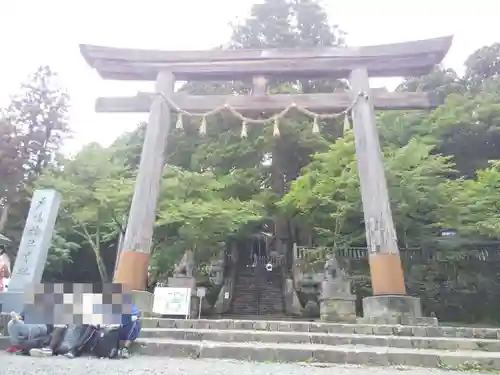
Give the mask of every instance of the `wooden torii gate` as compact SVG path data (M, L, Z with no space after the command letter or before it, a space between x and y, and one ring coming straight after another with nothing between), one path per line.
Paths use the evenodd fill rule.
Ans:
M426 74L443 59L451 45L452 36L394 44L348 48L332 48L247 50L169 51L112 48L80 44L81 53L89 65L96 70L103 79L117 80L156 81L155 93L126 97L97 98L96 112L150 112L131 209L115 281L127 284L135 290L144 290L147 278L149 257L153 234L156 207L172 111L180 109L199 113L226 106L242 113L279 112L292 105L317 113L351 108L353 122L371 275L374 296L364 300L364 314L373 317L405 311L411 315L419 316L419 300L406 296L405 283L390 206L374 110L413 110L432 109L440 104L436 96L428 93L390 92L369 89L369 77L413 76ZM350 92L325 94L267 95L266 84L267 77L299 79L330 78L347 78L350 85ZM173 93L175 80L238 80L253 78L254 88L251 95L227 95L191 96L184 93Z

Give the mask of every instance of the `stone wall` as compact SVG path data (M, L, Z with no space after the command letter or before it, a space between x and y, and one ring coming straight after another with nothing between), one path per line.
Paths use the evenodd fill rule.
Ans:
M8 321L9 323L11 317L10 314L6 313L0 313L0 335L7 335L7 329Z

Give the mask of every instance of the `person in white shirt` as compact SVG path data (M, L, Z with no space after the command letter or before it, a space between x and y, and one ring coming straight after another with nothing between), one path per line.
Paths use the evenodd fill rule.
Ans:
M267 274L267 281L270 285L271 281L271 274L273 270L273 266L271 262L269 260L265 268L266 268Z
M7 254L3 245L0 245L0 292L5 291L8 284L8 280L10 279L11 275L11 266L9 257Z

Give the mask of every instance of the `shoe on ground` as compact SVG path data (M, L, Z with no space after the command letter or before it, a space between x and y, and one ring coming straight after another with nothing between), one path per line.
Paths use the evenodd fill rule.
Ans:
M69 353L65 353L63 356L67 358L71 359L75 358L75 356L72 352L67 352Z
M53 353L52 349L48 348L34 348L30 350L30 356L35 357L48 357L53 355Z
M125 358L125 359L130 357L131 356L129 351L128 348L124 348L120 349L118 354L119 358Z
M22 347L16 346L11 346L5 351L10 354L18 354L22 353L23 350Z

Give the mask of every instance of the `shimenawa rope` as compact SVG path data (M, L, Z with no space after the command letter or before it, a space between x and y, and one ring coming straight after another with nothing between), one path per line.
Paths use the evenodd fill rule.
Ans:
M194 117L201 117L201 123L199 130L199 134L206 134L207 130L207 117L211 116L224 111L228 111L237 118L242 121L241 137L245 138L248 134L248 124L265 124L273 121L273 136L280 137L279 121L287 115L290 110L294 109L307 116L313 118L312 133L320 133L319 120L332 119L344 116L344 133L350 129L349 113L360 97L366 97L365 93L359 93L350 105L342 111L337 113L317 113L312 111L293 102L281 111L265 119L254 119L245 116L228 103L203 113L190 112L181 108L173 101L169 97L162 93L157 93L163 100L165 104L171 107L178 115L176 126L177 129L183 129L183 116Z

